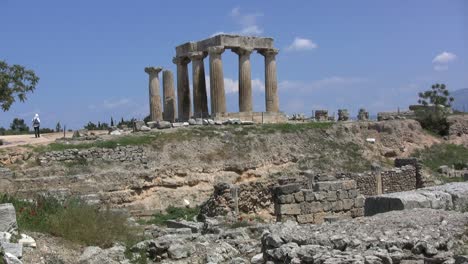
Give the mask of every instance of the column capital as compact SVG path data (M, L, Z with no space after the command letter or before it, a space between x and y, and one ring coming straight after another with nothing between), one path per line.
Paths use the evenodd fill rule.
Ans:
M240 56L245 55L249 55L253 52L253 48L248 48L240 47L236 47L238 48L233 48L231 49L232 51L233 52Z
M208 47L208 53L211 55L220 55L225 51L225 47L223 46L211 46L213 47Z
M271 48L273 49L261 49L257 50L258 53L266 57L269 57L274 56L278 54L279 50L277 49Z
M203 60L207 55L207 53L205 52L200 51L198 52L190 52L188 55L188 56L192 61L197 60Z
M175 64L180 65L178 64L184 65L189 63L190 62L190 58L186 57L174 57L172 61Z
M145 67L144 71L149 74L157 74L162 71L162 67Z

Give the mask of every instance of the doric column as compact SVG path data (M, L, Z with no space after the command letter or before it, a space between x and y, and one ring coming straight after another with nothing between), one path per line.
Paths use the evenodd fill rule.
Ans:
M188 64L190 61L190 59L186 57L177 57L172 60L177 66L177 80L178 114L178 121L187 121L191 116L191 100L189 83L188 70Z
M174 81L172 72L168 70L164 70L163 73L163 85L164 111L163 113L164 115L163 120L171 122L175 122L176 112L175 92L174 89Z
M210 57L210 79L211 101L211 111L213 115L217 113L226 113L226 108L223 69L221 55L224 51L224 46L216 46L214 47L209 47L208 50Z
M239 112L252 112L252 91L251 74L251 70L250 55L253 49L243 48L236 48L232 50L232 51L239 55Z
M276 61L275 57L278 53L278 49L266 49L264 50L259 50L259 53L265 57L265 89L266 111L269 112L279 112L279 104L278 95L277 74Z
M207 117L208 115L207 95L206 88L205 73L203 60L206 56L206 54L202 52L193 52L189 54L189 56L192 62L192 70L193 78L192 76L193 88L192 86L193 92L194 116L197 117Z
M161 103L159 78L158 74L163 69L160 67L146 67L145 72L149 74L149 86L150 108L150 120L153 121L158 121L162 120L162 108Z

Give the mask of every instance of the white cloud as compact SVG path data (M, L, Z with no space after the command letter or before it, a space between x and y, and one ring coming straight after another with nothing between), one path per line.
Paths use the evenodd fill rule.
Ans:
M439 54L434 58L432 62L434 63L445 64L450 63L448 62L454 61L457 57L455 54L448 52L445 51L440 54Z
M236 7L230 11L229 15L238 26L240 26L240 29L235 31L229 32L219 31L211 35L213 36L221 34L232 34L251 35L255 36L259 35L263 33L263 29L258 25L258 18L264 15L261 13L241 13L240 8Z
M448 64L453 61L457 59L457 56L453 53L449 53L451 52L444 51L436 56L432 61L434 69L434 70L439 71L444 71L448 70Z
M304 38L296 37L292 43L292 44L287 47L286 50L290 51L294 51L311 50L319 47L318 46L318 45L311 40L309 39Z

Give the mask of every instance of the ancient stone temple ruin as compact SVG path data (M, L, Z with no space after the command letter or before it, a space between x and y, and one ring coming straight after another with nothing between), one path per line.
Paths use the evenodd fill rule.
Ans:
M272 38L231 35L218 35L201 41L185 43L176 47L176 55L173 60L177 67L177 121L185 121L191 118L210 117L216 120L231 118L238 118L242 120L260 123L282 122L286 120L285 115L279 111L278 86L277 78L276 57L278 50L274 48ZM226 97L225 93L222 55L227 48L238 55L239 65L239 112L228 113L226 107ZM265 112L253 112L251 70L250 55L255 50L264 57L265 65ZM158 121L163 119L159 92L158 74L161 68L148 67L144 70L150 75L150 112L151 120ZM163 78L164 96L164 120L173 122L175 118L175 108L174 103L173 83L172 76L167 75L167 82L164 74ZM210 113L208 109L208 96L205 76L204 59L209 55L210 97ZM192 61L192 94L190 93L189 74L188 64Z

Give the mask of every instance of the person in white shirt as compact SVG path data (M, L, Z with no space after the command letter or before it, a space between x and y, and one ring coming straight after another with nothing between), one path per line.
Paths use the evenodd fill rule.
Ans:
M39 115L37 114L35 114L34 118L32 120L33 125L35 133L35 137L37 138L40 137L40 122Z

